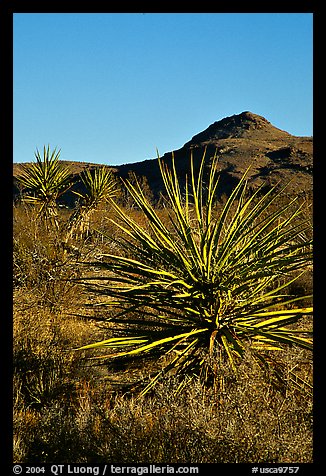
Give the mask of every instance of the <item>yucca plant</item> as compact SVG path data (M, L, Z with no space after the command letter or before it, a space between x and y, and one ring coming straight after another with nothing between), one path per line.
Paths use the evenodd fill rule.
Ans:
M112 170L106 167L99 167L92 170L86 170L82 172L81 177L83 183L86 189L85 195L81 195L83 199L84 205L89 208L93 208L97 206L101 201L106 200L111 197L115 196L117 186Z
M58 229L57 210L56 200L70 187L70 171L68 167L59 161L60 151L55 148L51 153L48 145L47 149L44 145L43 150L43 155L37 150L35 153L36 163L28 164L22 164L22 174L17 177L18 182L26 191L23 195L23 200L27 203L35 204L39 209L38 213L40 218L47 224L53 225Z
M115 196L117 191L117 184L111 169L104 167L99 167L94 170L86 170L81 173L81 180L85 188L84 194L74 191L74 193L81 198L79 205L71 216L67 224L66 242L74 234L78 232L82 235L88 230L90 217L99 204Z
M117 310L116 317L110 320L119 324L118 334L103 341L84 346L82 349L106 348L110 353L99 355L101 359L154 358L163 365L143 385L142 394L146 393L165 373L171 371L181 377L181 385L195 374L206 382L217 376L219 365L228 360L236 373L238 364L248 348L260 363L268 368L274 360L270 358L271 351L279 351L287 345L295 345L308 349L312 348L311 336L294 325L301 318L312 314L312 308L296 306L301 298L287 295L285 288L302 274L310 262L312 242L308 237L309 222L301 216L302 207L296 198L279 207L280 193L273 189L263 194L263 186L249 193L247 170L219 212L217 201L218 180L217 157L206 160L205 153L196 173L192 157L189 177L182 192L173 158L170 170L158 156L159 164L169 204L169 218L163 222L158 213L146 199L140 186L126 181L125 185L147 221L146 229L133 220L120 206L113 204L120 220L114 222L122 232L119 243L124 251L123 255L104 254L99 265L106 270L91 287L111 307Z

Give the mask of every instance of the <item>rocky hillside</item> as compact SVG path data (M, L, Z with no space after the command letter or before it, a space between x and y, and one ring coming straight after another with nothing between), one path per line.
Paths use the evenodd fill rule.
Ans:
M297 137L275 127L265 118L247 111L240 114L227 117L210 125L207 129L197 134L181 148L172 152L165 153L163 158L167 163L171 163L172 153L175 158L176 169L182 178L189 171L190 157L192 153L195 165L199 163L205 149L208 158L213 156L216 151L219 157L220 185L219 189L221 194L228 194L239 180L246 169L250 166L249 179L250 186L254 188L264 183L267 188L277 183L284 184L288 183L288 194L303 194L310 195L312 191L313 145L313 137ZM151 188L157 196L163 187L160 175L157 158L114 167L113 171L119 176L125 179L130 171L146 177ZM78 182L78 173L86 167L90 168L99 166L95 164L73 163L72 173ZM19 163L14 168L14 177L19 171Z
M219 167L221 175L220 184L220 193L228 193L239 180L246 169L250 166L249 180L252 188L264 183L269 187L277 183L284 184L290 182L288 189L289 193L312 193L313 137L297 137L275 127L263 117L249 112L244 112L213 123L206 129L196 135L181 148L173 152L177 169L181 175L189 170L189 159L192 153L194 157L194 161L198 163L205 150L208 157L213 156L216 150L219 158ZM130 169L140 175L146 175L151 186L155 190L160 189L162 185L159 179L159 173L156 159L121 166L117 168L119 175L125 176ZM165 161L171 162L172 152L167 152L163 157Z

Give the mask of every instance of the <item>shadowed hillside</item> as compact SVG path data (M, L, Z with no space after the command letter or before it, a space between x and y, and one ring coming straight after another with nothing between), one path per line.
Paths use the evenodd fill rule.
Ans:
M249 112L225 118L212 124L205 130L196 135L181 148L173 152L177 169L181 176L189 169L189 159L192 152L195 162L199 162L206 146L208 156L213 156L216 150L218 154L221 177L220 192L228 194L240 178L249 165L252 165L249 174L251 186L255 187L265 182L267 187L280 182L284 184L290 181L289 193L310 193L312 189L313 145L313 137L297 137L275 127L263 117ZM146 176L151 187L156 191L162 187L156 159L116 167L120 176L125 177L130 169L137 174ZM166 162L171 162L172 152L167 152L163 157Z

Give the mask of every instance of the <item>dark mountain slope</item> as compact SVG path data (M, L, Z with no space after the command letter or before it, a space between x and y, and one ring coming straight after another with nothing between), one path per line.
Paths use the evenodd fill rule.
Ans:
M207 157L212 157L217 150L219 160L219 167L221 175L220 186L220 192L228 194L248 167L252 166L249 173L250 184L254 188L262 183L269 187L279 182L283 184L291 182L288 188L288 193L312 193L313 141L312 137L297 137L275 127L263 117L249 112L225 118L212 124L205 130L196 135L181 148L173 152L177 170L182 177L189 169L190 157L193 153L194 163L199 163L205 149ZM130 170L140 175L145 175L148 179L150 185L156 192L162 188L157 159L153 159L117 167L117 173L124 178ZM163 155L164 162L171 163L172 151Z

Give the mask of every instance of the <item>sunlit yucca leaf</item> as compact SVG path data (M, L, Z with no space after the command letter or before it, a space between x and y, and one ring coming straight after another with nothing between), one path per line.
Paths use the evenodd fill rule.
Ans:
M191 158L190 174L181 190L174 161L170 170L159 157L159 164L169 204L168 219L162 220L158 212L146 199L139 185L126 181L125 185L147 222L146 228L140 225L120 207L112 202L119 219L114 222L124 235L119 243L125 255L104 254L99 264L108 272L94 278L98 282L91 288L118 312L111 322L126 323L124 336L88 345L84 349L104 347L112 348L112 353L99 357L117 359L138 354L163 356L165 364L143 389L145 394L165 372L172 371L181 376L198 375L206 380L209 373L209 360L221 354L226 356L235 371L248 346L260 362L267 363L266 352L282 349L286 345L295 345L308 349L312 348L311 335L293 328L300 318L313 314L310 307L299 308L294 307L300 299L286 294L286 287L295 280L311 261L311 239L305 238L310 225L302 215L302 207L296 198L282 205L276 206L283 193L272 189L264 194L262 188L248 191L247 171L232 192L222 209L218 208L217 198L218 182L217 158L206 159L205 154L198 167Z

